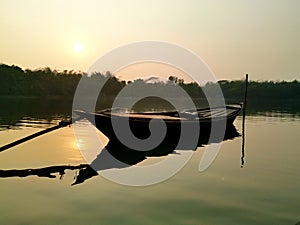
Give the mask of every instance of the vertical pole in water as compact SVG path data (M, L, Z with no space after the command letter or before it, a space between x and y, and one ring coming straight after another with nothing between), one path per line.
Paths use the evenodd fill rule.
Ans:
M241 164L242 169L244 165L245 150L244 152L245 148L245 125L246 109L247 97L248 81L248 74L246 74L245 85L245 91L243 107L243 111L242 126L242 149Z

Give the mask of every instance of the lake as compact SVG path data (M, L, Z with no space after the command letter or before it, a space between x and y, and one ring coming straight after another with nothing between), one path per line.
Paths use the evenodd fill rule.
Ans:
M153 185L137 187L122 185L111 181L102 176L92 176L73 186L80 170L85 168L86 164L74 138L73 126L62 128L2 152L0 156L0 195L1 199L0 216L0 224L46 225L55 224L89 225L104 224L139 224L152 225L156 224L205 225L251 225L255 224L274 225L293 225L300 221L300 185L299 148L300 118L299 113L287 110L266 111L252 110L246 121L245 149L244 166L241 168L241 156L242 136L223 141L218 155L209 168L200 173L198 169L205 147L198 147L186 165L177 173L169 179ZM41 102L37 111L37 103L27 103L23 106L12 100L5 103L5 107L0 115L0 146L58 123L63 118L68 118L68 111L61 105L53 104L55 109L47 104ZM241 134L242 120L239 116L234 123L236 129ZM161 157L149 157L150 163L161 160ZM47 112L38 116L36 112Z

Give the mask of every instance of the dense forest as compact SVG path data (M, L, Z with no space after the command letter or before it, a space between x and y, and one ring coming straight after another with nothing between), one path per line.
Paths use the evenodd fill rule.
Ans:
M78 83L82 77L91 81L94 80L105 79L106 83L101 92L102 96L114 96L123 88L130 83L138 85L142 88L146 86L161 86L166 87L169 85L179 85L193 98L199 98L204 97L203 90L212 90L216 85L220 86L226 99L242 99L244 94L245 84L244 80L236 80L232 81L222 80L217 83L208 83L202 87L195 83L186 83L181 79L174 76L169 76L168 82L147 83L145 80L140 79L132 81L122 81L108 72L103 74L99 73L95 73L88 77L85 73L64 70L64 71L51 70L49 67L35 70L23 69L17 66L0 64L0 96L47 97L58 97L71 98L73 97ZM300 100L300 82L296 80L288 82L286 81L250 81L248 87L248 99L288 100ZM95 84L98 82L90 82Z

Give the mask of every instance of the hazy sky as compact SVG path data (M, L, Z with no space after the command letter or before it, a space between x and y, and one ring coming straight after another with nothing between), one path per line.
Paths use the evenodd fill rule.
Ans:
M0 62L18 65L23 68L33 69L48 66L59 70L70 69L86 71L100 56L114 48L134 41L153 40L159 40L177 44L187 48L194 52L206 62L215 74L218 79L241 79L247 72L253 80L287 80L300 79L300 0L167 0L81 0L0 0L0 25L1 29L0 44Z

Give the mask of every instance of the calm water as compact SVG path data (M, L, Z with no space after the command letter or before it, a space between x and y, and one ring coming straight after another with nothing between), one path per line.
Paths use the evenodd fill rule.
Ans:
M48 225L57 224L88 225L99 224L143 224L147 225L158 224L242 225L262 224L267 225L293 225L300 221L300 169L299 164L300 154L298 141L300 130L300 116L294 113L280 112L271 113L262 112L247 117L246 128L245 165L241 169L241 136L222 142L221 150L213 164L203 172L198 172L198 166L204 151L204 147L198 147L192 158L183 169L171 178L161 183L145 187L132 187L116 184L100 176L96 176L86 179L84 183L71 186L78 173L79 168L74 168L65 169L68 165L76 166L86 163L79 151L75 141L72 127L66 127L0 153L0 163L1 167L0 190L1 203L0 210L0 224ZM47 118L32 119L29 114L15 119L15 123L2 121L2 128L0 132L0 146L57 123L60 118L65 117L63 111L47 115ZM45 168L50 166L64 166L65 173L62 177L54 167L38 175L30 175L27 169ZM238 131L241 132L241 118L237 118L234 124ZM49 170L53 172L54 178L47 177ZM148 160L156 160L155 157Z

